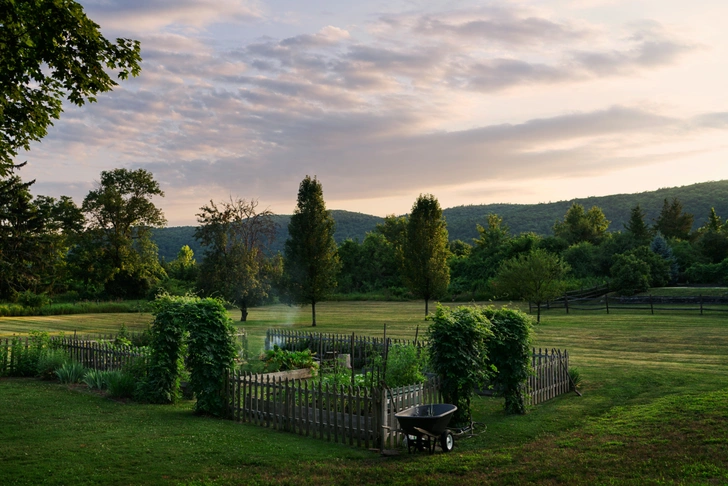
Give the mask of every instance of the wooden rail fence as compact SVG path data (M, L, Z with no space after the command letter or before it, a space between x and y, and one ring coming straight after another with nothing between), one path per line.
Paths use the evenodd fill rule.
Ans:
M555 301L550 301L541 305L541 312L556 309L564 309L568 315L571 311L604 311L608 314L615 310L641 310L648 311L653 314L658 311L683 312L697 312L701 315L711 312L728 312L728 298L700 296L696 297L666 297L647 295L649 296L625 297L612 297L605 295L598 298L573 298L566 296ZM529 312L533 312L537 306L529 301Z

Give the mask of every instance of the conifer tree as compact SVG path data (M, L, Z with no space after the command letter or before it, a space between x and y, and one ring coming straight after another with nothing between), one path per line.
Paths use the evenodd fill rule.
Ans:
M650 237L650 230L645 221L645 215L639 204L631 209L629 222L625 224L625 228L635 239L638 243L646 243Z
M660 232L665 238L674 238L686 240L689 238L693 223L694 218L692 214L687 213L683 213L683 208L682 204L677 198L673 198L672 204L666 199L664 199L663 207L660 214L656 220L654 229Z
M284 266L288 279L288 288L292 298L301 305L312 304L312 326L316 326L316 304L328 295L336 287L336 277L341 266L337 253L337 246L334 239L335 223L329 211L326 210L321 183L317 179L306 176L299 186L297 205L288 227L289 237L285 245L285 261Z

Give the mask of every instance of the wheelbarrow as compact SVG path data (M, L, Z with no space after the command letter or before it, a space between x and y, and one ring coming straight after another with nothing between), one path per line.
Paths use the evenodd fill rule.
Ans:
M444 452L449 452L453 449L454 441L453 434L447 428L453 413L457 410L457 406L450 404L432 404L415 406L395 414L402 432L405 434L405 442L410 453L413 447L417 450L427 450L432 454L438 444Z

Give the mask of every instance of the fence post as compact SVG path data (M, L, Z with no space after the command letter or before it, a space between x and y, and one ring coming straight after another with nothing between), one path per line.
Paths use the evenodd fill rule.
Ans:
M565 292L564 296L564 300L566 312L567 316L569 313L568 296Z
M608 315L610 313L609 309L608 294L605 294L605 299L606 311Z
M700 309L700 315L703 315L703 298L702 293L699 297Z
M651 293L649 296L649 300L650 304L651 314L654 315L654 311L653 298Z

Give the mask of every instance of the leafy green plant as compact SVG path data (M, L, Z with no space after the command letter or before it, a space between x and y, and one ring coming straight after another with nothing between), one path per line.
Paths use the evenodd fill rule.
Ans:
M92 369L88 369L85 374L82 381L91 389L95 389L100 390L106 388L106 383L108 372Z
M418 353L418 349L413 345L392 345L388 351L385 382L388 387L397 387L421 383L426 379L422 371L426 358Z
M582 383L583 379L581 372L578 367L573 367L569 369L569 373L571 388L573 390L578 390Z
M41 294L36 294L30 291L25 291L15 295L14 298L16 302L24 307L37 308L50 304L51 301L47 295L43 293Z
M273 372L309 368L317 368L318 364L313 361L313 354L309 348L301 351L291 351L280 348L278 345L274 345L273 349L266 351L261 358L264 362L266 371Z
M55 372L61 382L65 384L72 384L81 382L86 372L85 368L79 363L74 362L65 363L60 369L59 367Z
M106 372L104 377L109 398L131 398L135 395L137 382L134 376L129 373L117 371Z
M456 426L468 424L471 420L470 404L474 389L483 385L490 376L492 368L488 366L487 341L493 337L490 323L481 309L477 307L459 307L452 309L438 304L436 311L427 318L431 323L428 330L429 346L429 360L431 368L442 378L441 390L445 401L458 406L451 423Z
M69 361L69 357L66 351L59 349L45 349L41 351L36 368L36 375L42 379L47 380L57 379L55 371L60 368Z

